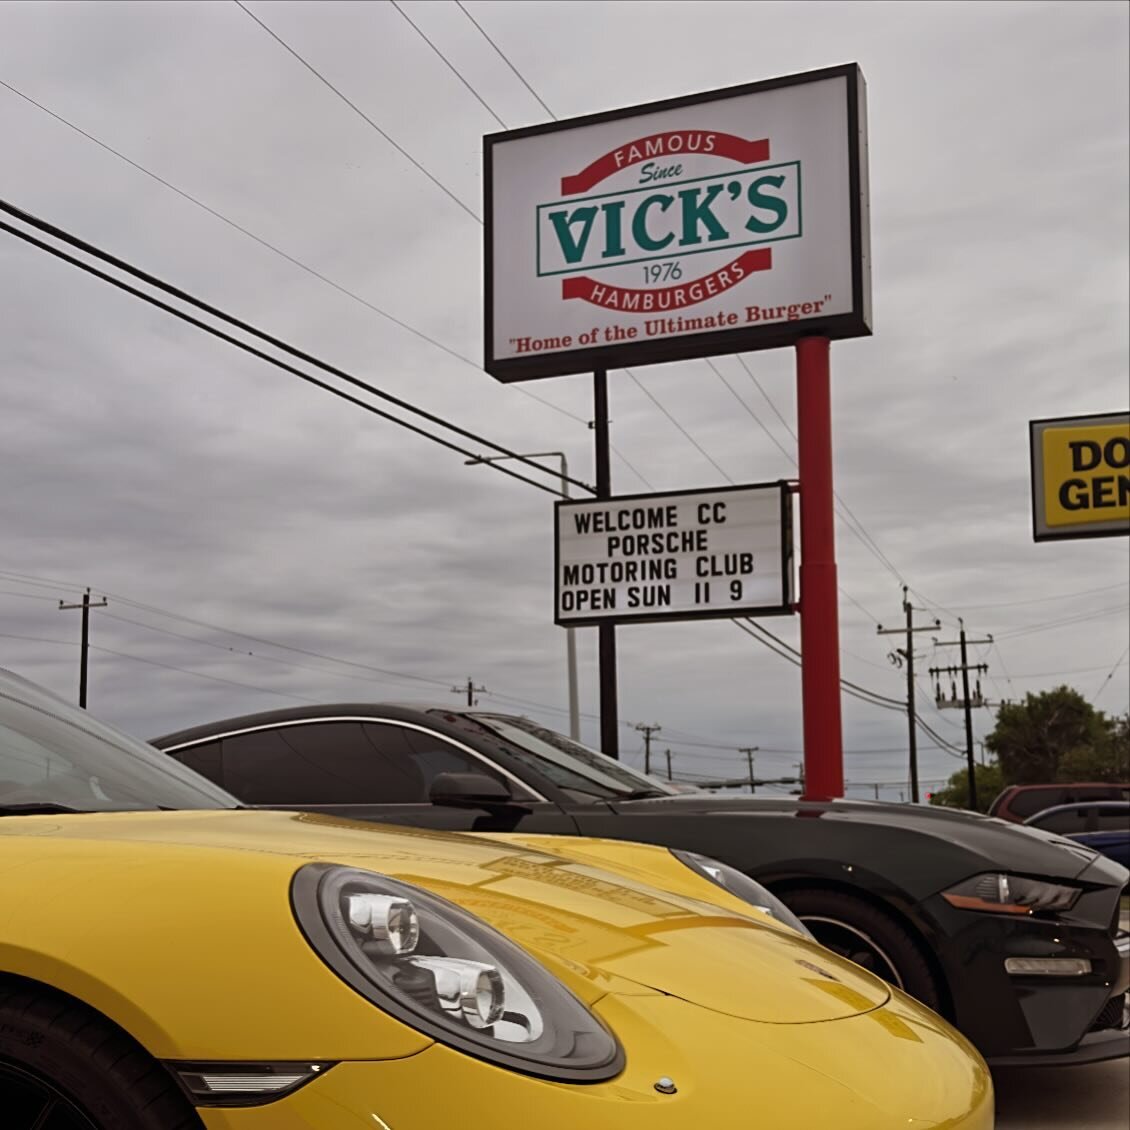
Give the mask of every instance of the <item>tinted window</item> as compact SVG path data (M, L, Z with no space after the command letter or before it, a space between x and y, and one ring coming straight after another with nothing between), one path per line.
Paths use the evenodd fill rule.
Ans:
M1097 821L1097 830L1105 832L1112 831L1130 832L1130 807L1120 810L1105 808L1099 810Z
M1084 807L1066 809L1060 812L1049 813L1043 818L1038 817L1033 823L1038 827L1046 831L1063 834L1081 833L1087 831L1088 814L1091 810Z
M217 784L222 784L220 742L211 742L190 747L171 754L173 758Z
M1051 788L1024 789L1016 794L1007 802L1007 810L1020 817L1025 818L1045 809L1065 802L1064 790Z
M96 721L93 717L32 685L0 672L0 806L42 803L54 803L85 811L107 811L162 808L179 809L227 808L235 802L221 790L149 746Z
M431 780L441 772L480 772L500 780L502 775L440 738L391 724L347 721L293 725L226 738L223 743L224 781L233 794L251 804L296 805L383 804L427 803Z
M1065 803L1095 801L1112 801L1122 799L1122 790L1113 786L1094 786L1068 789Z
M525 717L474 714L466 716L508 741L508 752L558 787L581 797L665 796L676 794L675 789L554 731L545 728Z

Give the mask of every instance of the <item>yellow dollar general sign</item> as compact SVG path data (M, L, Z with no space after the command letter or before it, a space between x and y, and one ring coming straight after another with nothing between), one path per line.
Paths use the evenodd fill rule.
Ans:
M1029 423L1032 476L1033 529L1035 541L1090 537L1130 535L1130 413L1109 414L1033 421Z

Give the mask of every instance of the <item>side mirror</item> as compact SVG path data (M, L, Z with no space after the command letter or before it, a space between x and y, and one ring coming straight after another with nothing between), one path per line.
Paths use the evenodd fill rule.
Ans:
M502 782L485 774L471 772L465 773L445 772L435 775L429 790L429 799L433 804L457 807L490 808L511 805L513 800L509 787Z

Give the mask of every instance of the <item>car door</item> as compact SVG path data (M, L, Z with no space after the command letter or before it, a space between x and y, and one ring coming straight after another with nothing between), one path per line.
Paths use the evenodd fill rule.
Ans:
M1031 824L1045 831L1063 835L1081 835L1091 830L1091 817L1095 807L1082 804L1075 804L1037 815L1031 820Z
M1111 804L1096 806L1096 811L1089 834L1080 838L1089 846L1126 867L1130 867L1130 806Z
M222 784L243 802L260 807L302 809L347 818L449 830L507 831L520 827L527 831L576 833L574 822L561 810L472 749L418 725L397 720L349 718L290 722L223 737L220 752ZM478 773L507 784L516 802L512 808L494 809L433 805L429 799L430 784L438 773Z

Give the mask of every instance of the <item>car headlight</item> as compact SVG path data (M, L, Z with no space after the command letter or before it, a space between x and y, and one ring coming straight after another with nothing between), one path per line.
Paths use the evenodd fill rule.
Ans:
M740 899L765 912L783 924L815 941L811 932L783 902L762 885L731 866L693 852L671 849L674 856L702 877Z
M1000 873L990 873L975 876L943 892L942 897L956 908L1014 915L1027 915L1038 912L1060 912L1069 910L1081 894L1080 889L1072 886Z
M624 1055L614 1036L560 981L530 955L475 916L432 893L376 873L331 864L309 864L295 873L291 897L296 919L311 946L342 980L383 1010L444 1044L516 1071L556 1080L592 1082L611 1078L623 1070Z

